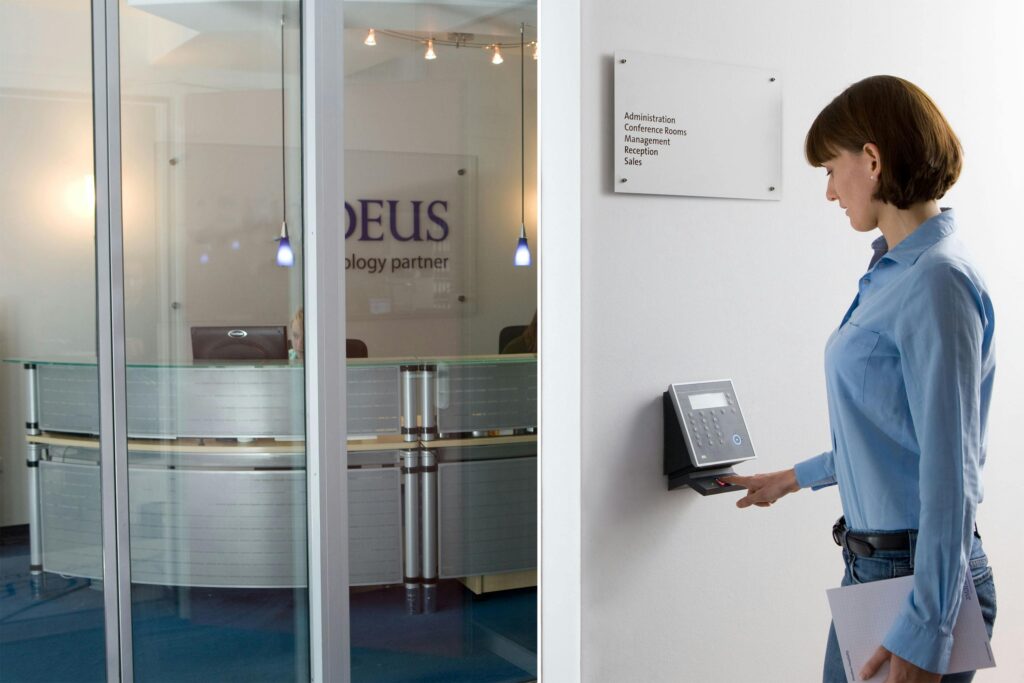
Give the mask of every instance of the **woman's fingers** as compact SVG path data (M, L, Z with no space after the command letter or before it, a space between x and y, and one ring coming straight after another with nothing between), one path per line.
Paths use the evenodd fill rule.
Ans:
M881 646L874 652L874 654L862 668L859 674L860 680L867 680L874 676L878 670L889 658L891 654L888 650Z
M763 488L751 488L748 488L748 494L737 502L737 507L744 508L754 505L761 507L767 507L772 502L765 495Z
M755 478L751 476L732 475L719 478L726 483L741 486L749 490L754 479Z
M720 478L724 482L741 486L747 489L747 495L737 501L736 505L740 508L746 508L751 506L768 507L779 497L772 485L773 481L771 476L760 474L751 476L734 475Z

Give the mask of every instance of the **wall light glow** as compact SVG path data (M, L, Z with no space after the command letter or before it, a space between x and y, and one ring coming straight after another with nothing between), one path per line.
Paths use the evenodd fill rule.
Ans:
M64 196L66 208L75 218L95 218L95 184L92 174L86 174L66 184Z

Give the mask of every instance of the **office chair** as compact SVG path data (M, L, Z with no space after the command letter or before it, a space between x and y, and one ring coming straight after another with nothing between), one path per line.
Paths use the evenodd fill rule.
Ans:
M505 327L500 330L498 344L498 353L500 354L508 344L511 341L517 337L521 336L526 329L528 325L514 325Z
M368 347L364 341L357 339L346 339L346 358L368 358Z

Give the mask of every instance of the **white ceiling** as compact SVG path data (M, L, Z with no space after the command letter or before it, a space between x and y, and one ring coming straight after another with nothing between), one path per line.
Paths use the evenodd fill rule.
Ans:
M515 36L520 22L535 23L536 0L434 0L430 2L409 2L393 0L344 1L344 19L346 28L386 28L399 31L448 32L463 32ZM283 14L292 26L298 20L299 0L128 0L129 6L163 18L199 32L231 32L266 29L269 23L274 26Z
M133 10L160 18L151 22L149 29L150 57L153 66L253 72L276 72L280 67L280 47L279 24L281 15L286 16L286 25L297 26L300 0L127 0ZM423 48L415 43L383 35L378 35L378 46L371 48L362 44L368 28L397 31L421 36L442 38L454 32L472 34L475 43L518 42L520 22L533 26L536 22L536 0L437 0L427 3L404 2L392 0L366 0L344 2L345 37L345 74L350 75L395 59L402 59ZM480 47L461 47L460 50L481 52L480 59L487 58ZM535 30L527 29L527 41L537 34Z

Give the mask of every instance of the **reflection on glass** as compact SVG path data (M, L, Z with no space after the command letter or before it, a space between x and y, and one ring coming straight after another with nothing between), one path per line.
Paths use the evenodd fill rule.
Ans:
M0 251L0 359L0 473L0 668L0 681L102 681L106 678L100 520L101 493L97 437L79 438L81 422L71 429L65 415L82 416L94 436L99 397L96 366L95 241L90 2L77 0L0 3L0 192L2 247ZM45 360L73 360L85 363L75 387L56 382Z
M309 680L303 366L289 361L289 324L302 302L299 119L299 3L257 7L249 3L121 3L122 162L124 169L124 220L131 587L135 681ZM290 268L280 268L285 237L290 238Z
M347 3L345 45L345 191L347 332L349 344L347 415L352 679L358 683L417 680L530 682L537 677L537 459L536 270L515 265L514 247L535 230L535 4L510 3L445 10L415 2L381 12L355 2ZM366 360L350 353L356 341Z

